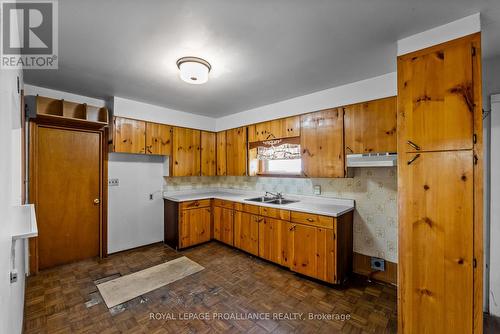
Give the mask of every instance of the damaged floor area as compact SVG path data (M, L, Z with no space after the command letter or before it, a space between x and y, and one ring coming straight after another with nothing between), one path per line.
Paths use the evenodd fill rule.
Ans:
M160 244L115 254L105 259L92 259L43 271L27 279L24 324L24 333L211 333L215 332L276 333L296 332L301 333L392 333L397 331L396 289L390 286L367 282L360 278L353 278L343 287L334 287L302 277L278 266L216 242L212 242L179 252ZM100 283L174 259L184 255L205 267L202 271L109 309L105 305L96 287Z

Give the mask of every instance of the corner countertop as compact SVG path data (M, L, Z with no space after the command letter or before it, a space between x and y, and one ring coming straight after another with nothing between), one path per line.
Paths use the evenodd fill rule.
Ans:
M252 202L244 200L249 198L263 196L264 192L253 192L241 190L220 188L202 188L182 191L167 191L163 192L163 198L171 201L180 202L213 198L249 204L302 212L337 217L354 210L355 204L354 200L350 199L344 199L322 196L283 195L286 199L298 200L298 202L282 205Z

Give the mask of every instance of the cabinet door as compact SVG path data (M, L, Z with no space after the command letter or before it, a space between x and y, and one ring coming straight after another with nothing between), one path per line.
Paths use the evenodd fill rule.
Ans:
M303 172L306 177L344 177L344 155L343 132L343 113L338 109L330 109L303 115L301 117L301 136L302 166Z
M214 239L215 239L230 245L233 245L233 235L234 231L233 226L233 211L234 210L220 207L214 207Z
M247 144L246 127L242 127L226 131L227 139L227 175L236 176L246 176L247 158Z
M142 121L118 117L114 117L113 142L114 152L126 153L145 154L145 142L146 122Z
M282 120L282 137L295 137L300 136L300 116L291 116L293 117L288 117Z
M201 176L216 176L216 134L212 132L202 131L201 134Z
M333 230L300 224L289 224L289 230L291 234L291 255L292 259L290 269L296 272L325 281L333 283L335 280L335 258L334 254L335 247Z
M367 102L360 103L344 107L345 149L347 154L353 154L391 152L397 152L397 139L396 135L397 117L397 97L391 97L383 99Z
M259 251L258 247L259 245L259 223L263 218L253 214L237 211L236 211L234 215L234 246L245 251L254 255L258 255Z
M225 176L226 174L226 131L221 131L223 132L218 132L216 136L217 148L216 152L217 156L217 176Z
M186 128L173 127L173 129L172 176L200 176L200 145L200 131Z
M163 124L154 123L146 122L146 153L156 155L166 155L170 156L172 148L172 130L171 126Z
M198 209L193 209L183 210L181 214L180 229L180 247L183 248L202 243L210 240L211 212L211 208L200 208Z
M287 222L281 220L265 217L267 218L260 218L259 229L259 256L265 259L287 267L289 264L289 252L288 247L289 243L288 241L289 233L287 227Z
M448 44L439 49L434 49L430 52L414 53L398 58L398 115L399 147L400 151L434 151L468 149L473 149L473 119L475 111L473 89L473 55L471 40L463 42Z
M414 153L402 153L398 165L399 170L398 185L399 245L398 284L400 299L400 317L404 318L403 332L414 333L472 333L473 304L473 151L450 151L422 153L418 156Z

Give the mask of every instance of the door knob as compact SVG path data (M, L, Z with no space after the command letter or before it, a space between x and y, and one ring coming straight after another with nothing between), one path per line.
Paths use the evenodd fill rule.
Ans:
M100 204L100 200L101 199L97 198L93 200L93 202L95 205Z

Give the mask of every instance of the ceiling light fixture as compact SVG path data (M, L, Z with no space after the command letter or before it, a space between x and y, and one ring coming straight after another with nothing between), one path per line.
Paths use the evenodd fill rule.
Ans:
M177 60L177 66L180 71L180 78L184 81L191 84L202 84L208 81L208 75L211 69L211 65L205 60L201 58L195 57L183 57Z

